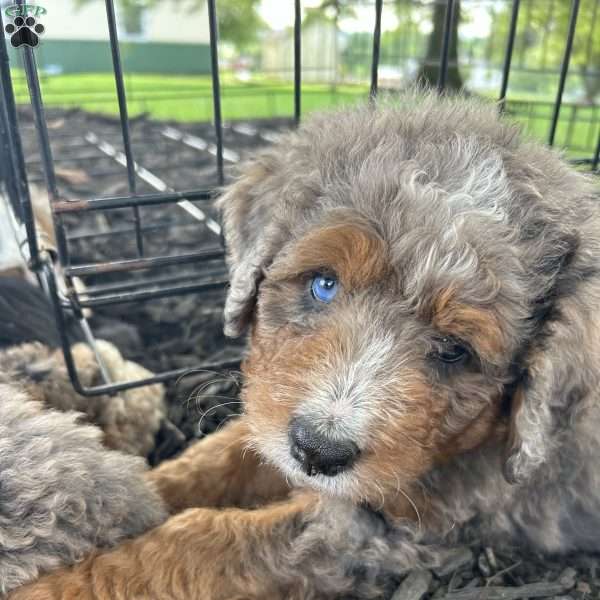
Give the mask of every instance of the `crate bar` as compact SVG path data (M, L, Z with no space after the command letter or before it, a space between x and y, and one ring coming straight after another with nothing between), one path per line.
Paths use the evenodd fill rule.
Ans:
M84 163L88 161L97 161L99 157L97 154L88 154L90 155L67 156L63 156L55 158L55 163L65 162L72 163ZM26 167L35 168L41 166L42 162L41 158L31 158L26 160Z
M197 220L205 223L206 227L213 233L217 235L222 240L222 230L220 224L191 203L188 199L184 199L178 202L179 206ZM163 180L147 169L134 161L134 168L137 175L144 181L160 193L173 192L176 191ZM98 138L96 134L92 132L88 132L85 137L87 141L93 144L105 154L110 157L122 166L126 166L126 158L124 154L120 152L111 144Z
M376 0L375 5L375 21L373 37L373 43L371 67L371 75L370 98L373 99L376 97L378 89L378 70L380 59L381 33L381 23L383 0Z
M111 394L156 383L163 383L185 375L195 369L183 368L164 372L151 377L132 381L106 384L90 387L83 386L79 378L68 337L66 324L53 270L48 264L44 264L42 270L52 302L61 340L62 348L69 377L74 388L81 395L91 397L106 394ZM216 370L238 367L241 359L231 359L204 365L199 365L197 369Z
M518 17L520 6L520 0L513 0L508 37L503 68L501 88L499 98L499 108L500 112L503 112L505 108L507 91L512 58L514 50L514 44L516 36Z
M13 145L11 130L16 128L16 114L14 123L11 115L9 114L7 94L0 94L0 183L4 184L8 193L8 199L19 223L24 223L22 202L20 200L20 189L17 181L20 174L17 169L17 164L21 169L22 175L25 186L23 191L27 191L26 171L16 159L17 152L12 151ZM4 53L6 49L4 36L2 36L0 51L0 79L1 89L3 89L6 81L10 85L10 68L7 57ZM1 13L0 15L0 30L2 26ZM14 132L18 134L18 130Z
M39 145L41 150L44 178L51 202L51 208L59 200L59 196L54 168L52 152L50 145L41 93L33 49L23 45L22 49L25 69ZM62 265L68 265L70 260L64 226L61 219L53 219L59 259Z
M34 53L31 47L24 45L22 49L23 64L26 76L30 99L33 110L34 122L40 148L46 185L51 201L51 207L59 198L53 159L46 122L45 114ZM58 255L61 265L68 265L70 260L64 227L61 219L53 219ZM22 0L16 3L23 6Z
M445 87L447 78L450 44L451 40L452 24L454 16L455 0L447 0L442 45L440 56L439 67L440 71L438 77L437 88L438 92L442 92Z
M593 163L593 158L574 158L576 159L572 159L568 160L568 163L574 165L578 166L581 165L590 165L590 167Z
M116 22L113 0L105 0L107 18L114 75L117 95L122 136L125 156L129 190L132 195L136 195L136 179L135 166L131 142L126 95ZM132 206L135 224L137 252L140 257L144 255L144 246L139 207Z
M208 8L210 39L211 63L212 87L214 117L214 121L217 147L217 151L216 155L218 179L220 185L224 184L223 161L223 129L221 105L220 76L218 58L218 27L216 11L215 0L207 0Z
M67 236L68 242L83 242L90 239L94 239L109 238L114 236L129 235L135 232L134 228L125 226L118 226L108 230L96 231L88 229L79 229ZM171 222L158 220L147 222L143 225L143 233L155 233L162 230L173 229L173 230L186 228L197 227L196 223Z
M87 299L78 299L78 305L82 308L92 308L100 306L106 306L131 302L139 302L149 300L194 293L225 288L229 282L227 277L218 281L194 283L151 290L147 289L102 295Z
M300 0L295 0L294 3L294 86L294 121L297 127L299 125L301 116L301 68L302 64L301 55L301 4Z
M125 272L147 269L147 268L186 264L198 261L216 259L224 256L224 249L217 248L194 253L171 256L163 256L129 259L74 266L69 267L65 270L68 275L81 277L106 273Z
M99 177L111 177L121 175L122 170L108 167L100 169L85 169L85 173L91 179ZM30 182L35 182L44 181L43 170L39 167L33 167L34 172L30 174L28 178ZM186 169L197 169L198 166L196 161L187 160L178 162L177 166ZM172 165L165 164L165 165L153 167L155 172L166 172L168 173L172 171ZM142 180L150 171L141 167L138 174ZM157 186L151 186L160 191L164 191ZM165 186L165 189L174 189L169 186ZM65 180L69 184L68 174ZM60 173L58 173L58 178L61 179ZM98 157L94 161L99 162ZM158 177L154 172L152 175ZM187 210L182 205L183 210ZM116 160L114 162L120 162Z
M17 204L15 212L25 227L28 243L31 266L34 271L40 267L39 258L39 249L33 213L27 180L24 157L18 123L14 93L10 72L10 67L1 11L0 12L0 80L2 91L2 101L0 117L4 123L6 131L4 141L8 162L3 167L11 172L7 175L8 192L12 197L11 205Z
M226 278L227 274L223 261L220 260L215 266L220 267L209 271L204 270L200 273L196 272L188 272L182 275L159 276L154 278L142 279L126 282L110 283L87 286L85 290L78 292L78 299L83 300L87 300L106 295L110 293L121 293L129 291L138 291L142 289L154 288L159 286L174 285L191 282L195 280L195 283L205 283ZM203 279L199 280L199 275L202 275ZM209 281L210 276L213 279Z
M213 200L215 196L213 190L195 190L197 191L167 192L163 193L139 195L133 198L120 196L57 202L55 208L56 214L100 210L107 210L123 208L128 208L132 206L149 206L170 203L175 203L185 200Z
M568 28L568 34L564 53L561 65L559 83L557 94L554 106L553 114L548 141L549 146L554 146L556 132L561 108L563 94L569 67L578 15L580 0L572 0Z
M65 355L65 360L70 378L74 388L79 394L87 397L91 397L108 394L112 394L136 388L159 383L164 383L181 377L195 371L209 370L216 371L236 368L240 365L242 358L232 359L211 363L202 364L195 368L191 368L187 367L160 373L149 378L120 383L100 385L87 388L82 386L77 375L72 355L69 347L70 361ZM69 362L73 367L73 372L69 367Z

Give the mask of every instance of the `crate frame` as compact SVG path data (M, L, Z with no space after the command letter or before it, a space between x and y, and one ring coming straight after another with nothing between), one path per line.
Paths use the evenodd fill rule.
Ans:
M84 396L110 394L140 386L173 380L189 372L188 368L162 372L148 378L125 382L111 382L96 352L104 378L104 384L88 387L81 383L67 333L66 314L70 313L78 319L88 343L95 349L95 340L83 309L207 291L227 286L227 277L207 277L205 281L182 284L174 278L149 278L140 283L108 284L97 286L83 297L75 287L74 278L109 272L129 273L142 269L211 261L224 258L225 248L220 226L213 226L214 243L209 249L180 256L146 256L139 207L195 201L210 203L217 193L211 188L143 194L137 192L138 170L133 151L114 0L105 0L105 5L129 194L122 196L93 198L79 201L65 200L59 193L38 71L33 49L24 45L21 50L47 191L49 195L56 241L56 252L44 248L37 235L18 121L6 39L0 36L0 192L6 194L15 219L23 230L29 267L46 291L52 303L68 374L75 390ZM117 208L132 209L137 255L135 259L109 261L77 266L72 266L64 220L65 214L110 210ZM219 186L224 183L223 125L218 49L217 0L207 0L210 44L214 129L216 141L215 167ZM554 145L576 29L580 0L571 0L568 32L559 73L558 86L547 144ZM293 70L294 124L300 123L302 95L301 0L294 0L294 61ZM521 0L513 0L498 99L499 111L505 110ZM435 0L445 2L446 10L439 62L438 93L444 92L448 73L451 27L457 0ZM383 0L375 0L369 96L372 100L377 96ZM592 172L598 172L600 149L600 134L595 151L590 158L579 159L576 163L589 165ZM239 365L238 359L198 365L198 369L225 369ZM4 24L0 13L0 30L4 31ZM16 4L23 5L23 0L17 0Z

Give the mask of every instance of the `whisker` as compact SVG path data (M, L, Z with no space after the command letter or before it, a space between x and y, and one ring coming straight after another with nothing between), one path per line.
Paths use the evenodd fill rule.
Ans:
M220 371L205 369L191 368L178 377L175 383L175 391L183 379L191 375L200 374L212 375L213 377L202 382L198 385L208 385L219 382L224 383L230 383L239 388L241 385L241 373L224 371Z
M402 436L403 436L409 441L417 447L422 449L426 448L425 444L424 444L411 436L405 432L401 431L398 431L394 433L398 433Z
M375 481L373 482L381 497L381 502L377 510L382 510L384 506L385 502L385 497L382 489L380 485Z
M231 414L226 416L225 417L218 425L213 433L215 433L219 431L223 426L226 423L233 418L239 416L235 414Z
M418 523L418 529L419 533L421 532L422 528L422 521L420 513L416 504L413 500L402 488L398 488L398 491L405 497L412 507L416 514Z
M217 375L221 373L219 371L203 369L195 368L190 368L178 377L175 382L175 387L177 387L183 379L191 375L201 373Z
M230 380L223 378L214 378L206 381L204 381L198 384L194 389L194 391L198 389L199 388L203 390L207 389L209 387L214 384L227 383L231 383Z
M217 399L230 400L235 400L235 397L224 395L204 395L203 398L207 400ZM237 401L241 404L244 402L241 400Z
M213 378L206 381L202 382L196 387L191 391L189 395L185 401L186 410L189 410L189 404L193 398L197 399L196 400L196 405L198 405L199 404L200 396L203 392L213 384L224 383L230 383L230 379L218 378ZM229 399L235 397L235 393L229 396L218 395L214 394L209 397ZM198 407L196 406L196 410Z
M237 401L233 401L227 402L216 405L212 407L211 407L202 414L199 422L197 426L197 430L199 431L201 430L201 426L205 417L210 413L215 410L222 407L233 404L242 404L242 402L241 401Z
M239 442L239 440L237 439L235 439L222 449L221 452L225 452L232 446Z

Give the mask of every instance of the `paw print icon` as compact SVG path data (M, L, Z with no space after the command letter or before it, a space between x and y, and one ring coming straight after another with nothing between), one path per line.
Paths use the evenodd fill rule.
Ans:
M13 21L5 26L5 32L11 36L10 39L11 45L16 48L25 45L35 48L39 43L39 36L43 34L45 29L41 23L37 23L35 18L31 16L25 18L21 16L16 16Z

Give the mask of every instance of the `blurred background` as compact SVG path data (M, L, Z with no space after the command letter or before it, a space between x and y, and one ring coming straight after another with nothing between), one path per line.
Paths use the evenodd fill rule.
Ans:
M182 122L207 122L213 119L207 6L205 0L116 0L116 8L130 115ZM294 3L290 0L217 0L223 115L225 121L290 117L293 113L293 33ZM77 108L109 115L119 115L103 0L51 0L42 21L46 28L42 45L36 49L46 107ZM302 114L321 108L364 99L368 92L375 10L373 0L307 0L302 3ZM507 109L535 135L547 139L566 37L571 2L567 0L522 0L508 92ZM381 89L399 90L419 78L436 83L446 0L385 0L383 10L379 80ZM459 0L452 29L448 86L492 98L498 97L512 0ZM556 140L573 157L593 154L600 130L600 0L581 0L573 51ZM19 65L20 56L14 51L13 74L18 103L28 103L28 93Z

